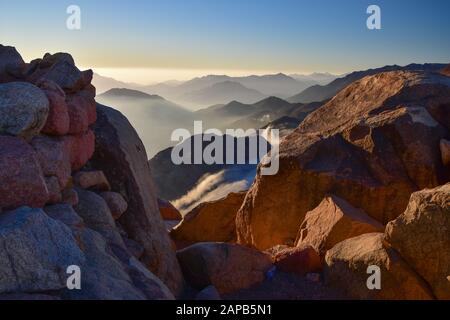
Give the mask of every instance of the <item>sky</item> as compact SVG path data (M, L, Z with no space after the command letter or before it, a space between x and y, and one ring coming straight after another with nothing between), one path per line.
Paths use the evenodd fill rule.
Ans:
M48 52L62 51L71 53L80 67L93 69L101 74L132 82L145 83L174 79L185 80L190 77L211 74L245 75L243 74L329 72L338 74L391 64L403 65L415 62L450 62L450 1L446 0L313 0L120 0L38 0L0 0L0 43L15 46L27 62ZM381 9L382 30L370 30L366 27L367 7L376 3ZM67 30L67 7L74 4L81 8L81 30Z

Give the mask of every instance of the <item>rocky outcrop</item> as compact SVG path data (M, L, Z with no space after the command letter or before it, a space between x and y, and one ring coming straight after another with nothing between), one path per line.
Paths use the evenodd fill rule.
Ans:
M23 207L16 210L0 214L0 271L0 293L31 292L41 292L61 289L66 287L66 268L71 265L81 265L86 259L79 248L69 228L63 224L50 218L40 209L34 209Z
M384 244L383 239L383 233L369 233L353 238L341 242L328 251L325 258L325 279L328 285L343 288L350 298L357 299L406 300L411 300L432 299L433 296L429 289L427 284L409 267L396 251ZM375 267L380 269L380 288L371 288L368 283L373 284L369 277L376 271L368 267Z
M270 257L265 254L252 249L234 244L218 243L198 243L177 252L177 256L186 279L194 288L202 289L213 284L220 294L230 293L239 289L247 288L264 280L266 271L268 271L272 265Z
M236 242L236 227L235 223L236 215L245 197L245 192L239 193L231 193L224 198L213 202L202 203L184 216L182 221L170 232L171 236L174 240L192 242Z
M440 140L449 136L450 120L450 78L434 73L427 73L398 71L383 73L361 79L343 90L329 102L308 116L296 130L280 143L279 172L273 176L264 176L258 174L237 216L237 233L239 243L262 249L266 249L278 244L293 245L298 231L307 212L315 208L328 193L335 194L366 213L381 223L385 224L403 212L413 191L442 184L446 178L439 148Z
M448 65L443 69L441 70L441 74L445 75L450 77L450 64Z
M433 189L428 189L413 193L405 212L395 220L389 223L386 228L385 237L392 247L399 252L406 262L426 280L433 290L436 298L450 300L450 183Z
M0 83L12 81L15 79L14 75L25 66L25 62L23 60L21 56L14 47L8 46L4 46L0 44Z
M120 193L128 203L128 208L119 221L132 240L134 240L144 247L144 253L141 259L144 263L148 267L177 295L181 292L183 283L182 274L158 208L157 200L154 190L145 149L135 130L124 116L119 111L97 104L97 114L98 118L94 126L96 141L95 153L92 160L93 167L103 170L111 186L112 191Z
M313 210L306 213L304 221L299 232L297 245L311 245L324 258L326 251L330 249L339 242L366 233L383 232L385 227L367 215L361 210L355 208L344 200L333 195L329 195Z

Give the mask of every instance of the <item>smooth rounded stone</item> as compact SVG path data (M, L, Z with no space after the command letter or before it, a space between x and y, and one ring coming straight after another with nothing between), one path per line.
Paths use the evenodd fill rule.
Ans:
M72 56L68 53L60 52L58 52L53 54L47 53L45 54L40 63L41 67L44 68L50 67L58 62L66 62L72 65L75 65L75 62Z
M325 266L324 271L325 283L329 286L342 289L349 297L354 299L405 300L414 300L433 299L433 295L430 291L428 285L401 257L395 250L385 245L383 239L384 233L369 233L345 240L339 243L326 253L325 260ZM375 282L370 279L371 275L376 277L373 267L379 268L380 289L369 289L368 282L371 286Z
M94 171L80 171L76 173L73 177L73 182L78 186L84 189L91 189L99 191L107 191L111 190L110 185L106 177L103 172L104 171L96 170Z
M85 257L78 246L69 228L62 223L48 217L43 210L23 207L13 211L3 212L0 216L0 262L0 293L17 292L41 292L65 288L67 276L66 270L69 265L82 265L85 261Z
M235 244L221 243L198 243L181 250L177 252L177 256L184 274L186 280L195 288L202 289L210 285L214 285L221 294L229 293L249 287L264 280L265 274L272 266L272 262L269 256L263 253L253 249Z
M115 220L119 219L126 210L127 210L128 206L127 202L125 200L121 194L114 192L103 192L99 194L106 202L107 203L112 215Z
M398 251L408 264L426 280L431 287L435 296L439 299L450 300L450 183L436 188L422 190L412 194L408 206L403 214L387 225L385 233L385 239L394 249Z
M41 132L46 134L59 136L66 135L69 131L70 121L67 104L65 100L66 96L64 92L57 84L49 80L45 81L45 80L35 84L44 91L49 101L49 112L46 123Z
M65 204L57 204L44 207L44 210L48 216L63 223L71 228L80 228L84 226L84 222L82 218L77 214L71 205Z
M125 247L121 236L116 227L115 223L108 206L101 196L93 192L81 189L77 189L79 200L78 204L74 208L77 213L84 221L88 227L100 233L108 242L116 244L123 248Z
M29 139L38 134L45 125L49 111L49 102L44 92L35 86L31 84L23 82L12 82L4 84L0 84L0 134L4 134L21 137Z
M81 134L75 135L69 135L63 136L64 142L67 149L66 149L69 155L72 169L73 172L79 170L87 163L94 153L95 149L95 136L92 130L89 130Z
M4 46L0 44L0 78L1 80L1 73L5 73L9 70L18 68L23 67L25 63L24 62L21 56L14 47L8 46Z
M218 291L213 285L207 287L202 290L195 296L195 300L203 301L214 300L222 300L222 299L219 292Z
M82 89L90 83L88 74L84 74L74 65L70 62L61 60L52 65L39 79L39 81L44 80L50 80L58 84L61 88L67 92L76 92Z
M61 191L68 183L71 176L71 167L70 156L67 150L64 140L58 137L52 137L44 135L35 136L31 141L31 145L35 150L41 167L45 176L57 176Z
M71 134L76 134L84 132L88 129L89 125L93 124L96 120L96 103L94 98L89 97L89 95L82 92L77 92L79 93L67 95L66 100L70 121L69 132Z
M8 136L0 136L0 208L13 209L25 205L32 207L43 207L49 198L49 194L44 177L35 152L31 146L22 139Z

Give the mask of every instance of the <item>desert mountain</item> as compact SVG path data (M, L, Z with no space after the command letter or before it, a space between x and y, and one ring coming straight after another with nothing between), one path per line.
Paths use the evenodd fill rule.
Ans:
M290 102L295 103L299 102L304 103L308 103L318 101L323 101L331 98L351 83L360 79L366 76L373 75L382 72L403 70L408 71L438 71L446 66L442 64L411 64L403 67L395 65L361 71L354 72L347 75L345 77L339 78L326 85L315 85L308 88L298 94L286 99Z
M96 88L98 94L104 93L105 92L113 88L118 88L137 89L143 86L133 83L128 83L117 80L113 78L109 77L102 76L96 73L94 73L92 82L93 84Z
M305 83L309 83L312 85L311 86L316 84L321 85L326 85L337 78L342 76L333 75L335 74L328 73L324 72L326 73L313 73L305 75L301 74L290 74L289 76L299 81L303 81Z

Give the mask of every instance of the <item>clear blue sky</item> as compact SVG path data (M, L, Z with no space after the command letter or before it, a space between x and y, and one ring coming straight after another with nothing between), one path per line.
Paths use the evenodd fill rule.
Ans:
M304 72L319 71L342 72L389 64L407 64L413 62L450 62L450 1L446 0L369 0L318 1L286 0L132 0L125 1L85 0L38 0L18 0L12 1L0 0L0 43L16 46L27 60L40 56L45 52L64 51L72 53L79 64L87 67L102 68L152 68L225 70L267 70L289 72ZM382 12L382 31L369 31L366 27L366 8L371 4L380 5ZM82 31L68 31L65 26L67 16L66 9L71 3L81 6Z

